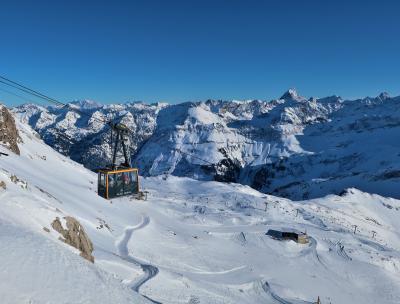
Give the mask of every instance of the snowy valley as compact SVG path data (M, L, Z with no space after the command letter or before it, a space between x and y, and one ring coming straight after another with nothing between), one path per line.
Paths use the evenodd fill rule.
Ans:
M19 136L14 139L19 151L10 151L9 137L2 138L0 162L0 292L3 303L240 303L316 303L318 296L323 304L370 303L396 304L400 302L400 206L398 180L399 143L394 141L400 120L397 104L400 99L384 96L347 102L337 97L307 100L290 91L279 99L269 102L256 101L234 102L211 101L176 105L157 104L99 105L87 102L74 105L94 116L110 118L120 117L135 132L132 139L133 159L145 176L141 177L141 188L149 193L146 201L129 197L106 200L97 195L97 175L74 160L94 169L109 156L106 128L69 110L25 105L12 110ZM62 241L62 235L51 225L57 217L65 228L67 216L78 221L92 242L94 263L81 257L79 250ZM277 240L265 234L271 229L304 232L310 237L307 244ZM241 182L223 184L217 180ZM4 119L4 113L0 118L0 130ZM67 138L76 138L76 142L69 142ZM47 143L70 158L55 151Z

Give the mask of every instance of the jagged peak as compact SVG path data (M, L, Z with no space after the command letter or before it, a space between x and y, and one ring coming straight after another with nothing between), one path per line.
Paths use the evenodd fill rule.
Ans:
M344 101L343 100L342 97L341 97L337 95L331 95L333 96L329 96L321 98L316 98L318 102L323 103L340 102Z
M287 90L280 98L281 99L287 100L291 99L294 100L299 99L300 96L299 95L296 89L295 88L291 88Z
M390 98L390 96L388 92L384 92L380 93L377 97L378 98L381 100L385 100Z
M101 108L103 105L100 103L92 100L84 99L82 100L75 100L70 103L71 104L76 106L80 108L81 109L92 109Z

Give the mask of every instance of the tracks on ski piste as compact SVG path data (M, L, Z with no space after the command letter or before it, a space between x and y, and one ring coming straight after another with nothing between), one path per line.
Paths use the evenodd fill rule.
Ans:
M142 216L142 220L140 224L132 227L126 227L123 234L120 239L116 242L116 246L119 256L124 260L135 265L140 266L144 273L139 279L130 284L130 288L135 291L140 293L139 291L140 287L153 278L158 274L159 270L157 267L147 263L145 263L140 260L129 255L128 244L132 237L134 231L140 230L147 226L150 222L150 218L147 216ZM141 295L150 301L156 304L161 304L161 302L156 301L148 297L149 296Z

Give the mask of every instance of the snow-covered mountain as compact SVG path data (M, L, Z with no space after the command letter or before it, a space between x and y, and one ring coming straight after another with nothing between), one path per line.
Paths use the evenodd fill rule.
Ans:
M344 188L355 187L370 192L400 198L399 180L400 176L399 156L400 144L396 139L400 129L399 97L391 98L385 92L377 97L354 100L344 100L337 96L305 99L294 90L289 90L279 99L268 101L255 100L243 101L232 101L210 100L203 102L191 102L173 105L136 103L112 105L100 105L89 101L75 102L67 108L42 107L35 105L23 105L13 110L37 131L46 142L62 153L92 169L108 163L110 156L108 127L89 117L95 117L106 119L120 119L132 129L131 147L134 164L140 168L143 175L154 176L167 173L177 176L184 176L202 180L238 182L266 193L297 199L313 198L332 193L340 193ZM80 115L69 108L76 107L88 113L88 117Z
M107 124L100 121L113 121L118 120L125 124L132 130L131 147L132 151L136 151L140 145L152 135L156 125L155 121L158 113L166 104L158 104L150 105L138 103L105 105L100 105L95 102L86 100L69 103L67 108L60 108L51 106L45 107L39 106L35 104L26 104L14 109L19 115L22 121L28 123L38 132L45 142L61 153L69 156L74 160L79 162L92 169L101 167L110 162L111 154L110 145L110 130ZM78 114L83 112L86 114Z
M11 152L7 143L0 143L0 152L10 155L0 155L0 291L2 303L177 303L181 304L208 303L238 303L245 304L268 303L314 304L319 296L322 303L395 304L400 303L400 201L349 188L340 195L331 195L313 200L295 201L264 194L248 186L210 181L199 181L185 177L161 176L141 178L142 189L148 191L148 200L141 201L128 197L108 201L96 195L96 174L50 148L39 137L27 124L17 119L19 155ZM63 226L70 216L81 224L78 234L86 232L93 245L94 264L79 256L79 251L65 243L53 222L57 219ZM213 103L209 102L198 106L182 105L175 107L192 116L183 123L176 121L184 129L203 128L219 120L220 116L203 115ZM269 229L303 232L307 232L310 242L306 244L277 240L265 234ZM161 123L172 113L165 111L159 114L156 134L163 130L178 135L180 130L170 129ZM228 122L221 126L230 132L227 136L235 135ZM252 102L254 107L263 111L264 103ZM0 129L0 136L9 130ZM277 107L288 101L279 101ZM334 125L339 128L345 123Z

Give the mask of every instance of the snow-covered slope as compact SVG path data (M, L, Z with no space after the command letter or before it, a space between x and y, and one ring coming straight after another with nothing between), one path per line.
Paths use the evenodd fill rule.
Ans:
M148 201L140 201L130 198L104 200L96 195L96 175L82 166L59 154L44 144L25 123L17 122L23 143L19 143L21 155L0 156L0 181L5 181L5 189L0 187L0 291L3 303L143 303L150 301L162 303L314 303L319 295L322 303L375 303L392 304L400 302L400 225L398 220L400 212L400 201L349 189L340 196L334 195L298 202L263 194L245 185L193 180L185 177L161 176L142 178L142 189L149 191ZM59 234L50 227L54 217L74 216L82 225L94 244L94 265L83 259L75 249L59 241ZM270 229L284 229L307 232L310 237L310 244L274 240L265 234ZM192 117L208 124L219 118L212 116L202 117L202 110L191 110Z
M121 279L101 269L97 263L92 264L79 256L77 250L59 241L60 235L50 227L52 221L57 217L74 216L80 221L97 245L108 234L103 230L96 229L100 224L105 213L113 214L110 204L98 197L94 191L95 176L91 172L58 153L38 139L38 135L27 126L18 122L19 132L23 142L20 146L21 156L16 155L0 146L0 152L10 153L10 156L0 156L0 232L0 285L1 303L149 303L121 283ZM110 246L113 246L113 239L109 239Z
M339 194L344 188L355 187L373 193L400 198L399 176L399 157L400 143L395 140L400 124L399 97L391 98L385 93L375 98L366 98L358 100L344 100L337 96L305 99L294 90L289 90L280 99L269 101L254 100L250 101L209 101L174 105L158 104L148 105L140 103L111 105L102 106L88 101L72 103L71 107L76 107L94 117L109 119L115 118L122 119L133 131L131 140L132 156L135 165L140 168L143 175L152 176L164 173L204 180L232 181L248 185L263 192L298 200L318 197L331 193ZM24 105L13 110L32 126L48 144L64 154L92 169L109 162L110 153L108 128L96 120L80 115L69 108L57 109L53 107L44 108L34 105Z

